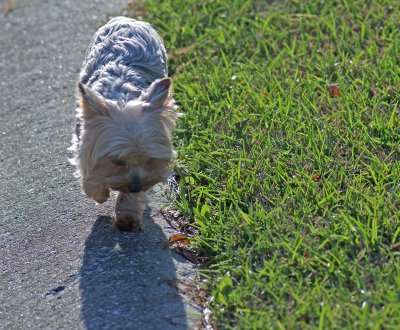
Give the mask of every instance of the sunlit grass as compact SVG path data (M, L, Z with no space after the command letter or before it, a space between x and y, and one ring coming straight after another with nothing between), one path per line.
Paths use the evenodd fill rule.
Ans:
M175 96L183 114L175 138L180 158L175 169L180 178L180 194L175 206L200 232L193 242L199 252L208 259L203 273L209 280L213 318L221 329L311 328L396 329L400 323L400 168L400 108L399 101L400 73L400 8L396 1L279 1L270 5L263 1L189 1L146 1L144 15L157 29L164 39L170 56L170 73L174 79ZM339 97L332 98L326 88L335 84L341 92Z

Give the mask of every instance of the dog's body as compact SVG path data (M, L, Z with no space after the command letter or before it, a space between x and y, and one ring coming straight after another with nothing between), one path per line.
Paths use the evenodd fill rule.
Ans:
M165 178L169 164L175 157L170 137L172 131L175 126L176 107L171 95L171 79L167 77L166 53L162 40L151 26L147 23L122 17L118 17L111 20L95 34L88 49L78 84L78 99L76 135L74 139L72 148L75 152L74 162L77 167L78 176L82 178L82 188L85 194L99 203L105 202L108 198L111 190L119 191L116 206L116 224L121 230L142 230L142 218L145 200L145 191Z

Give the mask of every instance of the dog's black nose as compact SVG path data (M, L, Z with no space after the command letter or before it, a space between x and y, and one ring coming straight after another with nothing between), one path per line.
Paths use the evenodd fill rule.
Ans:
M134 184L130 184L128 187L130 192L132 193L136 193L141 191L142 187L141 184L135 183Z

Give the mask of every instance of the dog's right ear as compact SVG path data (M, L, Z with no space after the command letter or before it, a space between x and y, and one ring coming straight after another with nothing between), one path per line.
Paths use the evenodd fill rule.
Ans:
M106 102L104 98L93 90L87 86L79 82L77 86L78 92L78 100L82 109L82 113L84 118L89 119L98 116L108 116L108 110Z
M153 110L162 110L164 106L174 102L172 101L171 88L172 80L168 77L163 77L165 78L158 79L151 83L147 90L140 95L140 100L147 102L149 105L148 109Z

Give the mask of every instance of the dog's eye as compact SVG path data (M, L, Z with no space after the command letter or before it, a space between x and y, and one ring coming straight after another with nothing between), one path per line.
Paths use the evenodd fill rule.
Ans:
M114 165L119 166L126 166L126 164L124 160L118 159L113 159L112 162Z
M150 167L154 165L155 161L155 159L151 158L147 160L146 165L146 166Z

